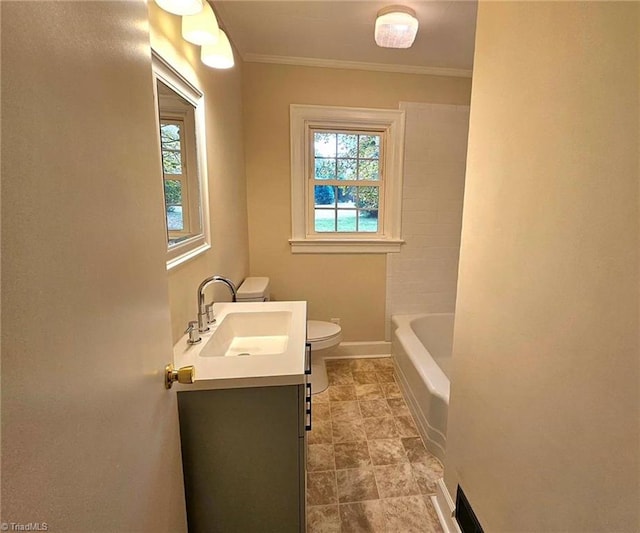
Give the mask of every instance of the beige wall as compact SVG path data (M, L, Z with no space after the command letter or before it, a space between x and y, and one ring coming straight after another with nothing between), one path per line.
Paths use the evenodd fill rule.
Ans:
M528 3L486 2L479 7L454 346L454 362L445 482L452 495L460 482L487 532L537 531L639 531L639 441L638 256L638 38L639 6L634 3Z
M243 67L239 54L235 53L236 66L229 70L218 70L207 67L200 62L199 47L193 46L183 40L180 34L180 17L169 14L162 10L153 2L149 2L152 46L188 78L196 83L205 94L207 150L211 222L212 250L168 272L172 325L172 335L175 343L182 335L188 321L197 318L196 289L203 278L216 274L229 277L239 284L249 271L249 256L247 230L246 188L242 131L242 100ZM223 287L217 285L209 289L209 296L218 300L228 300L229 296Z
M309 318L324 319L339 317L342 321L344 339L349 341L384 340L386 266L384 254L370 255L291 254L288 241L291 235L289 143L289 107L290 103L383 108L397 109L400 101L468 104L471 81L467 79L348 70L247 63L244 68L243 93L251 265L251 275L265 275L271 277L273 297L280 300L303 299L309 301Z

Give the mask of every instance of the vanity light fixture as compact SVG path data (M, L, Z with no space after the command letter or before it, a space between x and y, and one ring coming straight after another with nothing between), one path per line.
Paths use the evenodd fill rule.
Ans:
M202 11L205 1L206 0L155 0L156 4L166 11L176 15L194 15Z
M400 48L402 49L411 47L415 39L419 24L414 10L407 7L394 5L382 9L378 12L375 27L374 35L376 44L381 47L390 48Z
M218 41L214 44L206 44L201 47L201 59L204 64L211 67L221 69L227 69L234 66L234 59L232 49L228 37L222 29L219 29L219 36Z
M205 0L203 9L198 13L194 15L187 15L182 17L182 35L185 40L196 45L213 45L219 40L219 26L215 15L209 3Z

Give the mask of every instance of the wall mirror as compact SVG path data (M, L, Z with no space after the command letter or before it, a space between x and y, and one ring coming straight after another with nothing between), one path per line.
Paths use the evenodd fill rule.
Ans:
M172 268L210 248L204 107L203 93L154 51L153 56L154 90L156 104L158 141L162 164L161 174L164 193L165 224L167 237L167 269Z

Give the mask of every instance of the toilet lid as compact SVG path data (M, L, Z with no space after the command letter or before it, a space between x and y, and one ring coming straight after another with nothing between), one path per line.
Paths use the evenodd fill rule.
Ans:
M309 320L307 322L307 340L311 341L315 341L329 338L340 334L342 328L338 325L330 322L323 321Z

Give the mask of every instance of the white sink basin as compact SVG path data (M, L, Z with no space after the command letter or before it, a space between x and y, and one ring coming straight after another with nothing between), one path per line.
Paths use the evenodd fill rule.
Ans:
M258 356L283 354L287 350L293 314L289 311L255 311L253 312L232 312L227 314L211 336L200 353L200 357L223 356Z
M302 301L277 302L223 302L214 304L213 311L217 321L210 326L210 331L201 334L202 341L194 346L187 343L188 335L183 336L174 347L174 366L178 368L190 365L195 366L195 380L193 384L173 386L179 391L242 387L299 384L305 382L305 372L310 364L305 350L306 338L306 302Z

